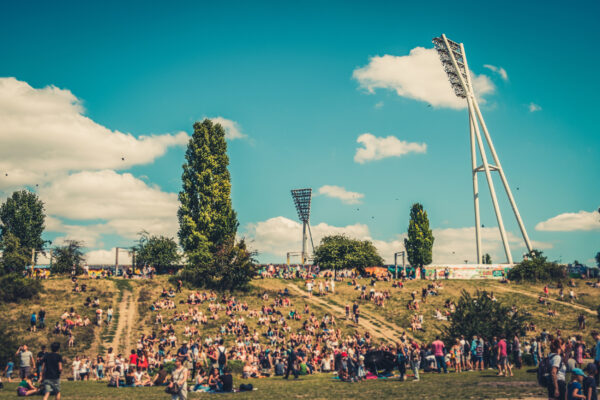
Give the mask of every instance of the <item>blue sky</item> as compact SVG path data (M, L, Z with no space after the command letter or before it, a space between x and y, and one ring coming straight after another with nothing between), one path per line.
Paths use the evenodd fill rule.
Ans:
M194 121L207 117L227 119L230 136L244 136L229 140L234 206L240 219L240 235L250 238L262 261L283 261L286 251L299 251L299 227L289 192L291 188L337 186L313 198L312 224L316 239L333 231L374 240L386 260L400 249L411 203L423 202L437 238L434 253L434 262L474 261L473 213L467 112L445 98L450 86L422 95L422 87L435 83L429 74L431 39L443 33L465 44L470 68L479 79L481 108L531 239L554 260L588 262L600 249L600 157L600 137L597 126L598 91L596 39L600 3L589 1L565 8L565 2L490 3L468 2L458 9L441 3L357 2L110 2L3 2L0 8L1 77L5 78L0 86L0 159L0 167L9 173L0 187L5 196L20 186L39 191L50 214L48 239L84 238L95 260L113 259L111 248L131 245L139 228L174 236L177 228L174 214L186 139ZM502 263L504 258L484 177L480 175L485 250ZM515 260L525 251L516 224L498 178L496 185ZM359 135L372 134L372 150L390 149L392 157L356 159ZM341 188L360 196L340 198ZM375 139L396 137L385 144Z

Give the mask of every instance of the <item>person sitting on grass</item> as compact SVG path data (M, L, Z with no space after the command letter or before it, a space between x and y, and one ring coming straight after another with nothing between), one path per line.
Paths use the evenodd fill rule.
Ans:
M155 376L152 382L153 387L154 386L162 386L166 385L166 378L168 374L168 373L165 369L163 364L161 364L158 371Z
M208 385L211 391L216 392L220 390L220 386L218 369L217 368L213 368L208 378Z
M113 369L109 376L109 381L108 386L110 387L114 387L119 388L120 386L120 372L117 370L119 369Z
M207 391L210 389L208 385L208 378L205 372L201 367L198 371L194 380L194 386L192 390L194 392L198 391L202 392Z
M32 374L31 374L26 377L24 377L17 387L17 395L20 396L30 396L38 393L40 391L33 385L32 380L36 377Z
M223 375L219 376L219 381L222 393L223 392L232 392L233 390L233 377L232 377L230 369L226 366L223 370Z

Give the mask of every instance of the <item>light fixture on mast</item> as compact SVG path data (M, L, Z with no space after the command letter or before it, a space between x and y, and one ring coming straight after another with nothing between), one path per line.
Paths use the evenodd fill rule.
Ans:
M309 257L307 251L307 232L310 236L311 244L314 254L314 245L309 223L311 202L312 189L307 188L305 189L297 189L291 190L291 192L298 215L300 220L303 224L302 237L302 242L301 263L304 265Z
M456 97L467 99L469 117L472 169L475 221L477 263L482 263L481 242L478 180L477 175L480 171L485 173L508 264L513 263L508 241L491 175L492 170L498 172L509 200L520 229L528 251L532 250L531 244L503 170L478 104L472 86L471 77L463 44L452 41L442 34L442 36L432 39ZM481 135L480 124L493 159L496 165L488 163L486 151ZM477 148L482 161L482 165L477 165Z

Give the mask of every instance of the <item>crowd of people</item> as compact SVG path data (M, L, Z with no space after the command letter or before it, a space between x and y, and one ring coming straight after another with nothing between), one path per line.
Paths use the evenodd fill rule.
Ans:
M536 366L551 362L549 377L546 383L550 398L566 400L563 395L581 379L582 392L587 381L594 378L600 358L600 337L597 332L591 332L597 347L588 349L582 336L565 337L558 331L550 333L531 324L527 326L530 339L518 337L460 337L444 342L438 338L430 343L419 342L403 331L397 343L376 342L369 332L360 329L360 301L370 301L380 308L394 294L389 290L379 290L377 278L361 285L353 275L320 277L318 272L296 270L296 274L304 275L308 294L324 296L335 291L335 286L343 281L356 290L356 300L345 305L346 317L354 325L351 331L344 331L332 313L316 313L309 303L296 303L287 288L274 292L261 292L250 304L233 296L209 291L198 291L181 294L181 282L174 288L164 288L150 304L154 325L140 336L127 354L117 353L111 348L107 353L94 356L76 356L68 362L71 373L63 375L73 380L105 380L110 387L163 386L175 398L186 398L188 392L197 391L217 392L234 390L232 369L247 378L279 376L285 379L319 372L331 373L340 381L353 382L376 378L381 373L389 375L396 369L400 380L410 377L419 382L422 373L461 373L472 370L495 369L499 376L513 376L513 369L520 369L526 361ZM34 383L44 378L41 368L44 364L45 348L35 358L24 345L18 352L21 395L37 394L40 389ZM423 331L424 317L418 305L428 302L431 296L439 296L445 287L441 281L426 282L421 291L411 291L407 309L412 311L410 329L414 332ZM64 311L55 327L55 333L70 335L75 327L88 325L93 322L71 309ZM97 297L88 297L82 305L96 311L95 324L111 323L112 309L103 310ZM446 321L457 308L452 300L448 298L443 306L435 309L433 319ZM373 366L373 353L393 361ZM31 320L38 324L47 317L42 308ZM208 333L202 326L217 321L218 330ZM16 365L9 363L4 371L9 380ZM597 366L585 366L582 361L587 358L595 359ZM74 291L86 292L86 288L74 281ZM403 290L405 284L400 280L392 285L396 290ZM572 385L567 382L563 369L574 376ZM585 316L578 318L579 328L585 330ZM274 269L272 275L289 272ZM490 293L490 300L497 301L494 294ZM557 387L558 395L552 392Z

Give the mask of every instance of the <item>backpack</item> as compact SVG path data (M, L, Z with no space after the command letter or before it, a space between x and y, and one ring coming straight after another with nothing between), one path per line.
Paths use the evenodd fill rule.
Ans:
M224 353L220 350L219 349L218 364L221 365L225 365L226 363L226 357Z
M551 362L554 357L559 356L558 354L555 354L551 357L544 357L540 363L538 367L537 374L537 380L539 385L543 387L548 387L550 383L551 379ZM563 364L562 357L558 369L560 370Z

